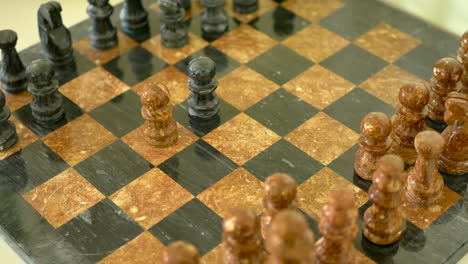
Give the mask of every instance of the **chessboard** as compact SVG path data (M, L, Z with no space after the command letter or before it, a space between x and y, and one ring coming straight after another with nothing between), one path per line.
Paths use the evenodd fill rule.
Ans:
M189 31L189 44L175 51L161 46L159 10L155 1L143 0L149 14L150 30L146 35L128 36L119 30L119 45L111 50L97 51L91 47L88 35L89 19L71 27L77 68L59 76L59 91L65 98L66 121L46 129L33 122L30 108L31 96L27 93L7 96L7 104L13 113L11 119L16 125L20 140L14 147L0 154L0 225L10 244L31 263L158 263L163 247L176 240L188 240L199 249L205 264L220 263L222 219L232 207L250 207L260 215L262 211L263 181L274 172L285 172L297 181L299 207L319 240L317 225L321 209L331 189L346 186L354 190L360 214L358 221L362 231L362 214L370 205L367 190L371 184L354 175L353 166L361 120L367 112L377 111L392 116L398 101L398 90L405 81L427 82L431 78L434 62L443 57L455 57L459 39L409 15L373 0L261 0L259 10L255 14L243 15L232 12L232 2L228 0L225 8L229 15L229 30L224 34L214 38L205 36L201 30L199 1L193 1L185 21ZM435 209L404 208L406 221L401 239L391 246L375 246L359 234L354 243L364 257L379 263L457 263L468 251L468 177L445 176L444 202ZM179 131L178 143L172 147L159 149L149 147L142 137L139 90L149 82L162 82L169 88ZM187 64L190 60L201 55L209 57L216 63L220 106L219 118L209 123L197 123L188 118ZM25 66L43 56L40 43L19 52ZM123 5L116 5L112 20L120 30L118 15Z

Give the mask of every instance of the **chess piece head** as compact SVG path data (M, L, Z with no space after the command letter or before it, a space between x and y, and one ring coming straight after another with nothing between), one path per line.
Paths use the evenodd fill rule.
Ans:
M265 246L268 252L284 261L284 263L310 263L308 262L300 262L308 259L307 256L313 254L314 250L314 236L309 228L305 218L298 212L290 210L285 210L278 213L272 221L269 231L265 240Z
M414 145L416 150L418 154L426 159L434 159L439 157L443 150L445 145L445 141L441 135L437 132L433 131L424 131L419 133L418 133L415 139Z
M38 23L40 28L46 28L47 30L51 30L59 27L63 25L62 20L61 13L62 9L61 4L55 1L50 1L41 5L38 11Z
M468 52L468 31L467 31L461 36L460 41L460 45L462 49L466 52Z
M468 94L455 92L449 93L445 102L445 106L447 110L444 113L444 120L447 124L452 125L458 120L465 121L463 122L468 122Z
M0 32L0 49L10 49L15 47L17 42L18 37L16 32L12 30L3 30L1 31Z
M88 0L89 4L94 5L92 6L103 7L108 4L109 0Z
M153 109L157 109L163 106L168 104L170 100L168 88L163 84L161 83L149 83L144 86L141 91L140 96L141 103L145 106Z
M393 154L387 154L380 159L376 173L374 173L373 184L377 184L379 189L401 187L400 184L404 184L400 180L401 175L404 171L404 162L401 157ZM397 187L394 183L390 185L390 183L395 181L400 182ZM384 177L378 177L382 175Z
M369 112L362 120L360 126L361 133L368 139L375 141L380 141L386 139L389 135L391 131L391 122L389 118L383 113L379 112Z
M181 241L177 241L170 244L164 251L162 256L164 264L200 264L200 256L198 251L192 244L185 242Z
M259 234L259 230L260 228L258 218L254 211L250 209L245 209L237 208L230 211L227 216L223 220L223 227L224 235L231 238L240 243L247 242L255 236Z
M282 173L276 173L266 178L264 185L265 198L267 201L271 202L278 208L284 208L291 204L296 197L297 186L293 178L286 174Z
M403 106L416 112L421 112L426 105L427 105L429 101L430 95L428 88L423 83L417 82L408 82L404 84L400 87L399 100Z
M353 192L346 188L339 188L334 190L329 194L327 202L322 209L322 219L321 217L319 228L322 235L330 238L332 237L351 240L357 235L358 229L356 220L358 215L358 211L355 204L355 198Z
M162 10L165 12L171 13L175 13L180 9L181 5L178 0L158 0L158 4L161 10Z
M196 81L200 83L207 83L211 81L214 77L216 73L216 65L214 61L207 57L200 56L190 61L188 68L188 72L190 77Z
M433 72L434 78L439 82L445 84L443 85L448 85L456 83L460 80L462 76L464 71L463 67L456 59L452 58L442 58L434 65Z
M55 73L53 67L51 63L47 61L42 59L40 59L33 61L27 68L27 72L26 70L28 80L32 83L36 85L46 84L51 82L51 81L54 77Z

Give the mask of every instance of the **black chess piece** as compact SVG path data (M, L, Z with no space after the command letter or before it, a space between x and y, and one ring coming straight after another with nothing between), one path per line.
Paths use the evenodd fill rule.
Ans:
M216 116L219 111L219 99L215 91L217 87L218 83L214 77L216 73L216 66L213 60L207 57L198 57L189 62L188 71L190 79L188 82L188 87L191 92L187 102L189 106L188 112L190 117L205 120L211 119Z
M60 3L54 1L50 1L41 5L38 12L38 21L40 40L47 60L53 63L54 66L59 67L67 66L76 64L73 52L71 35L69 30L63 25L61 14L62 9Z
M0 151L4 151L11 147L17 142L18 138L15 126L13 122L9 120L11 113L9 108L6 104L6 98L3 92L0 90Z
M129 35L136 35L142 32L146 32L149 30L148 17L148 13L144 8L142 4L141 0L124 0L124 6L120 13L120 19L122 31Z
M228 28L228 17L226 12L223 7L225 0L201 0L201 4L206 8L201 14L201 21L202 31L206 34L220 34L226 32Z
M180 0L182 7L186 10L191 8L191 0Z
M20 93L24 91L27 87L27 81L24 64L22 62L19 56L15 47L18 39L16 32L9 30L2 30L0 33L0 48L2 51L2 64L0 73L0 77L2 84L4 90L9 93Z
M27 77L30 83L28 90L34 97L30 105L33 117L36 122L41 125L46 126L52 125L59 122L64 118L63 99L62 95L57 92L58 84L52 64L47 61L39 59L32 62L27 68Z
M160 18L163 24L161 27L161 41L164 47L173 49L180 48L184 46L188 43L188 32L186 28L184 23L182 22L185 16L185 10L183 9L179 0L158 0L158 4L161 10Z
M242 14L246 14L253 13L258 10L259 5L258 0L233 0L233 10L238 13Z
M105 50L110 49L116 46L118 42L117 33L116 28L112 24L110 17L113 12L113 7L109 4L109 0L88 0L89 4L90 4L87 8L87 13L92 21L92 25L89 30L90 40L91 44L95 49L100 50Z

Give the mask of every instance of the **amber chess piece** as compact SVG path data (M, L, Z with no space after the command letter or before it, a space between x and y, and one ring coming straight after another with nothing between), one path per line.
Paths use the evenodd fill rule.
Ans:
M366 180L371 180L373 172L376 170L379 159L388 152L391 146L391 140L389 136L391 131L391 121L384 113L376 112L370 112L362 120L360 125L361 135L359 142L360 147L355 156L355 164L354 168L357 175Z
M439 161L439 167L441 170L450 174L456 175L468 173L468 94L464 93L450 92L445 103L446 109L447 109L444 115L444 119L448 126L441 135L445 140L446 144Z
M431 91L428 106L429 112L426 120L429 126L441 133L446 126L443 119L443 116L446 109L444 105L447 94L452 91L456 91L456 87L463 74L463 66L456 60L452 58L442 58L434 65L433 74L433 78L432 78L429 86Z
M250 209L242 209L238 208L230 211L223 221L224 264L236 264L240 263L245 264L259 264L263 263L264 254L262 249L262 245L260 231L260 226L258 218L255 212Z
M310 264L315 262L314 243L315 242L313 233L308 227L305 217L296 211L286 210L277 214L277 215L273 220L265 242L265 247L269 254L270 254L266 262L268 264Z
M464 73L461 79L461 85L462 83L461 92L468 93L468 31L467 31L461 36L460 41L460 47L457 52L457 58L458 62L462 64L464 68Z
M162 264L199 264L201 263L200 259L200 255L197 249L191 244L187 242L181 241L177 241L172 243L163 251L162 258Z
M415 141L415 146L418 156L414 167L408 172L406 188L406 197L408 201L420 207L429 207L435 204L442 194L444 185L443 179L438 170L437 166L439 158L445 146L445 141L439 133L434 131L423 131L416 136Z
M404 162L399 156L390 154L381 158L378 168L373 175L373 182L369 190L370 200L374 203L365 212L363 218L364 224L363 229L363 233L366 238L375 243L381 245L388 245L393 243L399 239L402 233L403 217L400 209L404 196L404 179L401 178L404 171Z
M275 173L267 178L264 183L264 197L263 201L264 209L263 214L261 220L261 233L263 238L265 238L267 234L267 230L270 224L277 213L283 210L297 210L297 202L296 198L297 188L296 182L289 175L281 173Z
M144 86L142 90L141 97L142 108L141 111L142 116L145 121L143 129L143 132L148 143L156 147L166 147L176 144L178 136L176 123L172 116L173 112L173 105L170 103L169 92L166 86L160 83L151 83Z
M322 237L316 244L316 251L317 263L357 263L357 251L354 246L353 240L356 236L359 229L357 222L358 210L355 204L354 194L348 189L342 188L333 190L328 197L327 203L323 206L322 213L319 224L319 231Z

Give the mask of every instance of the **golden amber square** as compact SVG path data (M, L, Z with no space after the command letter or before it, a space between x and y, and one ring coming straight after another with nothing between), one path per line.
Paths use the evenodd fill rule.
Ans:
M165 61L170 64L174 64L184 59L194 53L200 50L209 44L204 40L190 32L189 33L189 42L184 47L177 49L172 49L166 48L162 45L161 40L161 35L158 35L142 43L142 46Z
M282 44L293 50L316 63L319 63L346 46L351 42L326 29L317 24L312 24L291 37L283 41Z
M231 209L239 207L253 209L258 215L262 211L263 205L262 206L263 190L262 183L253 175L243 168L238 168L232 172L227 176L196 197L223 218L226 216Z
M414 205L407 201L404 202L401 207L404 217L419 228L424 230L428 227L444 213L448 209L462 197L447 187L448 186L444 186L443 191L442 197L438 200L436 204L428 208L424 208Z
M86 159L118 139L115 136L92 118L85 114L60 128L43 138L42 141L46 144L71 166L73 166Z
M241 63L246 63L275 46L278 42L261 32L246 24L241 26L228 33L219 39L213 42L211 45L233 58L237 61Z
M261 100L279 88L279 86L273 82L249 68L243 65L219 80L218 88L216 91L223 99L242 111L243 111Z
M284 85L283 87L306 102L321 110L328 106L346 94L354 88L354 84L342 78L334 73L319 65L315 65Z
M317 220L320 218L323 205L327 202L328 197L332 190L339 188L347 188L353 191L355 198L355 204L358 209L360 207L368 201L368 194L329 168L325 167L308 179L298 187L298 196L299 207L312 217Z
M19 150L25 147L38 139L37 135L35 134L22 123L13 116L11 116L10 119L15 125L16 127L16 131L18 136L18 140L15 145L4 151L0 152L0 160L1 160L9 156Z
M214 130L203 137L204 140L239 165L243 164L280 139L281 137L258 122L245 114L241 113L229 121Z
M245 23L247 23L267 12L278 5L277 3L271 0L259 0L258 6L258 10L255 12L248 14L244 14L236 13L233 8L233 0L228 0L226 1L225 10L226 10L228 14Z
M164 148L158 148L150 146L146 141L143 132L143 125L123 137L122 140L124 142L128 145L147 160L156 166L171 157L191 144L199 138L190 131L178 123L178 138L177 143L173 146L168 147Z
M129 87L104 69L100 67L98 67L76 78L59 88L60 92L86 111L90 111L129 89Z
M336 0L290 0L281 5L300 15L306 18L312 22L317 22L321 19L329 15L345 5L342 1Z
M57 175L24 195L24 199L30 203L54 228L58 228L105 198L105 196L101 193L89 182L71 167L65 171Z
M5 92L2 90L4 92L6 99L7 106L9 107L11 112L13 112L17 110L23 106L31 102L33 98L32 96L27 90L22 92L18 94L13 94ZM2 85L0 82L0 89L2 89Z
M98 264L120 264L124 263L129 264L144 264L161 263L162 253L165 247L163 243L161 242L155 237L150 233L146 231L141 234L100 261L99 260Z
M426 83L416 76L403 70L397 66L390 64L380 71L362 83L361 83L360 87L364 89L373 95L379 98L385 102L395 107L399 104L399 92L402 85L408 82L417 82Z
M182 102L187 99L190 94L190 91L187 87L187 82L189 77L172 66L170 66L158 73L141 82L132 88L138 95L143 88L147 84L159 82L167 86L170 93L170 99L173 104L177 104Z
M166 217L194 197L191 194L163 172L157 168L154 168L110 196L111 200L143 227L147 229L151 227Z
M382 23L369 31L362 36L355 40L355 44L377 56L391 63L395 61L405 54L413 49L422 43L421 41L386 24Z
M97 50L92 47L90 41L89 36L79 41L74 43L73 46L77 51L84 55L92 61L98 65L102 65L118 56L123 54L130 50L131 48L136 47L138 43L125 35L122 32L118 31L118 45L115 47L108 50Z
M326 114L322 112L320 112L287 135L285 138L286 139L297 147L326 166L350 148L357 142L359 135L351 129L342 124Z

